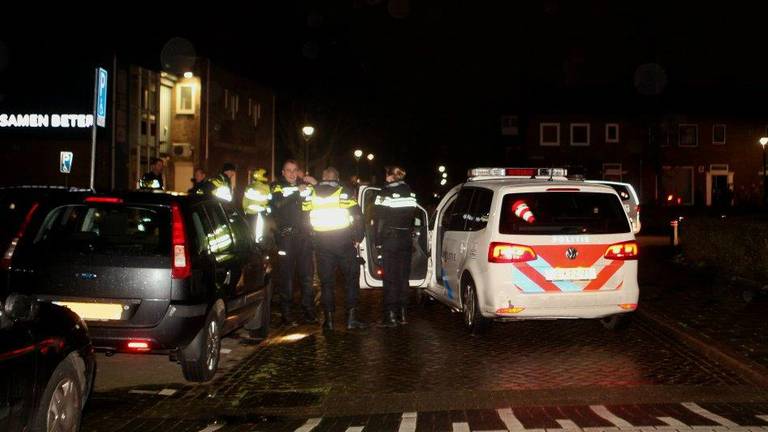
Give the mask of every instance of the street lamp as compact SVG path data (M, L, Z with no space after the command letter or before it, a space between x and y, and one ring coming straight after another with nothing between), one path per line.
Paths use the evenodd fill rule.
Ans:
M443 179L447 179L448 175L447 173L443 173L442 176Z
M370 163L371 162L374 160L374 154L370 153L367 155L367 159Z
M309 143L315 131L314 127L310 125L305 125L301 130L303 136L305 141L305 165L304 169L307 174L309 173Z
M438 168L438 172L443 173L447 170L446 169L445 166L441 165Z
M363 155L363 151L359 149L356 149L353 154L356 161L356 175L359 180L359 162Z
M446 180L445 178L441 180L440 183L441 186L445 186L447 183L447 178Z
M761 137L759 142L762 147L763 159L763 191L764 189L763 198L763 204L768 203L768 179L766 171L766 146L768 143L768 137Z

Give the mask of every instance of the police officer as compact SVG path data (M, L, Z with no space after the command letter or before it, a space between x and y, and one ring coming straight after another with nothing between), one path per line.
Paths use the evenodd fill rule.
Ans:
M301 303L306 323L318 323L314 305L314 294L312 283L314 274L312 248L308 215L302 208L304 201L312 194L312 186L298 182L299 167L295 160L288 160L283 164L282 175L279 180L272 185L270 191L271 197L270 204L271 214L276 227L276 241L278 249L279 277L280 284L279 289L283 320L283 324L291 326L298 325L291 314L293 291L293 274L297 269L301 286Z
M198 193L198 189L200 191L207 177L206 172L201 168L195 169L193 177L191 178L192 186L188 191L188 194L192 195Z
M233 197L232 194L232 180L236 174L236 166L231 163L224 163L219 174L213 177L208 178L199 190L199 193L208 193L224 201L231 202Z
M138 189L164 190L164 184L162 172L163 172L164 164L163 160L159 158L151 158L150 163L150 171L144 174L138 182Z
M246 189L243 199L243 208L254 232L257 243L263 243L264 239L265 231L266 216L270 213L269 203L270 197L270 188L267 182L266 173L266 169L258 168L252 175L252 181Z
M417 203L415 195L404 181L406 171L399 166L388 166L385 173L387 183L375 200L374 214L376 244L382 258L384 278L384 319L381 326L388 327L395 327L399 324L406 324L406 308L408 303L409 289L409 281L412 251L412 231Z
M315 252L322 289L322 302L324 313L324 329L330 331L334 330L333 314L335 309L334 292L337 265L343 274L345 286L345 303L347 311L347 329L362 329L368 327L359 320L357 307L359 291L359 265L356 246L363 238L362 216L360 208L351 190L339 184L339 171L332 167L323 170L322 181L316 185L310 197L304 204L304 210L309 212L310 222L314 232Z

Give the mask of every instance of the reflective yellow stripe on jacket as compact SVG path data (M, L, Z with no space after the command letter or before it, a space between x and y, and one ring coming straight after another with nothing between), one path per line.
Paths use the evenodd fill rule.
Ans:
M322 197L313 192L310 200L303 202L303 209L310 212L310 222L314 230L318 232L325 232L334 231L347 228L352 225L352 217L348 209L356 205L356 200L348 198L347 194L342 193L343 189L339 188L336 192L326 197Z

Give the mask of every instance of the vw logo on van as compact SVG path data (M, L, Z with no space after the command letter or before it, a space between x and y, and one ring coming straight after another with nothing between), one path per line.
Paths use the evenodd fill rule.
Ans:
M568 248L566 251L566 257L571 260L573 260L577 258L578 256L578 251L574 248Z

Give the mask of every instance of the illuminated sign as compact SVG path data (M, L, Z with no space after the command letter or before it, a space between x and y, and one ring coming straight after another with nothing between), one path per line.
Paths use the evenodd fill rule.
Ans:
M93 126L93 114L0 114L0 128L89 128Z

